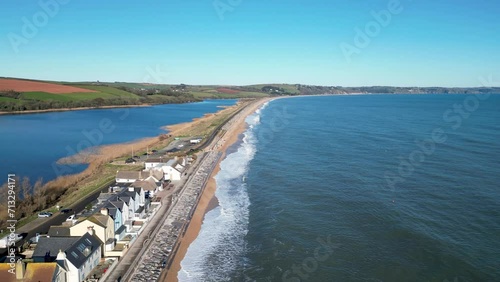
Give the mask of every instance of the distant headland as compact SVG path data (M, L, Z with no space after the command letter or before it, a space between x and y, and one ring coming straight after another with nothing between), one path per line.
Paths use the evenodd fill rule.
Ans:
M377 86L352 87L338 86L323 86L296 84L260 84L240 86L168 84L133 83L127 82L77 82L45 81L14 78L0 77L0 113L25 113L110 107L141 106L156 104L179 103L197 102L206 99L231 99L285 96L335 94L472 94L500 93L500 87L474 87L470 88L454 87L411 87Z

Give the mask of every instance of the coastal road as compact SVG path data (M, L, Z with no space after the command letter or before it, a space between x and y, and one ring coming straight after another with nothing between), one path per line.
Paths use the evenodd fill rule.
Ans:
M240 109L232 114L225 122L221 123L203 143L196 149L201 150L202 150L211 145L217 136L220 132L223 127L227 122L231 120L238 114L248 106L249 104L245 105L243 105Z

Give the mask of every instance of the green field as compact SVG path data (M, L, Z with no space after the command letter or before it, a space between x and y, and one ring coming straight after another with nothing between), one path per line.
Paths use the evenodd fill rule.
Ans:
M296 85L280 84L268 84L244 86L231 86L205 85L201 86L180 84L174 85L163 84L161 85L153 84L118 82L77 82L73 83L67 82L56 82L42 81L44 82L64 85L92 90L97 92L55 93L50 93L39 91L24 92L20 93L10 92L0 93L0 111L13 111L40 110L62 108L94 107L103 106L149 104L182 103L202 100L203 99L227 99L250 98L257 98L270 96L270 94L262 90L263 86L271 86L278 87L289 93L294 94L299 92ZM280 94L284 94L283 90Z
M5 102L3 103L8 102L17 103L21 103L21 101L19 101L19 100L7 97L0 97L0 103Z

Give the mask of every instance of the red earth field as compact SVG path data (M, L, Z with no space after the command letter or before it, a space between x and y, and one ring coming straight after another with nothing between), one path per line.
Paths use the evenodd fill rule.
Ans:
M226 88L218 88L217 91L221 93L230 94L236 94L240 92L242 91L239 91Z
M58 93L93 92L97 91L86 89L70 86L49 83L32 81L21 80L13 79L0 79L0 90L13 90L19 92L44 92L57 94Z

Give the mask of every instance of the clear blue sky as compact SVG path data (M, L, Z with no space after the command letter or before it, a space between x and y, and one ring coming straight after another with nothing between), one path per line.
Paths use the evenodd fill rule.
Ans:
M25 1L3 1L0 13L0 76L20 77L51 80L82 81L90 80L200 84L218 84L239 85L259 83L292 83L353 86L371 85L422 86L480 86L479 77L493 76L496 87L500 84L500 65L500 1L492 0L413 0L400 0L399 12L391 14L391 20L384 26L374 23L373 11L387 10L389 0L302 0L196 0L131 1L127 0L51 0ZM356 28L364 31L367 25L373 28L368 44L355 44ZM54 3L67 2L58 5L55 13L46 13L39 3ZM358 50L347 59L341 46L351 46ZM220 12L231 3L237 3L229 11ZM37 30L33 33L27 26L32 24ZM213 3L220 3L219 15Z

